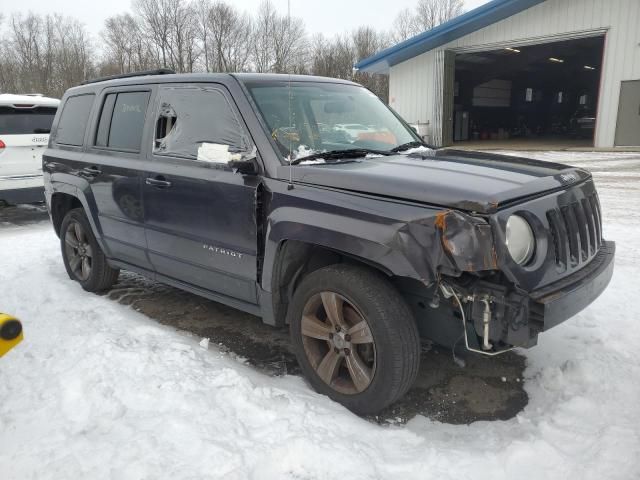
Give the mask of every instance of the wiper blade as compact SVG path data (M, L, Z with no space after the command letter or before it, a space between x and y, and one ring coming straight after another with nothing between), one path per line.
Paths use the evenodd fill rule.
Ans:
M290 165L297 165L304 161L314 160L320 158L324 159L355 158L363 157L369 154L384 155L389 155L391 152L380 150L369 149L361 148L349 149L333 150L324 152L319 152L298 158L290 162Z
M421 147L421 146L429 148L434 148L423 142L419 141L412 141L399 145L388 151L395 153L405 151L409 149L414 148Z

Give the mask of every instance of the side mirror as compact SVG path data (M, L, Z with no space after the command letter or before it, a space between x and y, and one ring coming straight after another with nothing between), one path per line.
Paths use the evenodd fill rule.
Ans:
M234 170L242 174L246 174L253 175L257 174L259 171L256 154L252 154L241 158L237 160L230 160L227 165Z

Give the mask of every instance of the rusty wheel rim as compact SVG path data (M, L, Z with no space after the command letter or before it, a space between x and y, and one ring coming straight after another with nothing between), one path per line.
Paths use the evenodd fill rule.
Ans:
M329 386L340 393L352 395L360 393L368 388L375 375L376 363L376 352L374 339L367 320L351 302L341 295L334 292L325 291L314 295L306 302L301 321L302 342L306 356L317 375Z

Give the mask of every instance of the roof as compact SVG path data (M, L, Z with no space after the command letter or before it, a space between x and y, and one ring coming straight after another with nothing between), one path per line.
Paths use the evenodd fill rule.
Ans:
M292 82L320 82L341 83L357 85L351 81L333 78L316 76L262 73L184 73L172 74L150 75L142 71L140 76L131 75L120 77L116 76L93 80L75 87L69 90L76 91L92 90L95 87L107 87L126 85L157 84L185 82L220 82L234 78L238 81L244 83L278 83L291 81Z
M372 73L384 73L392 66L429 51L440 46L488 26L543 2L545 0L493 0L488 3L455 18L434 28L382 51L357 63L354 68L362 71Z
M60 101L59 99L51 98L36 94L23 94L19 95L15 94L0 94L0 106L18 106L18 108L31 108L36 106L55 107L59 105Z
M307 75L287 74L257 73L236 73L232 75L242 82L246 82L257 83L261 82L270 83L286 82L290 80L293 82L318 82L341 83L354 85L358 85L352 81L329 77Z

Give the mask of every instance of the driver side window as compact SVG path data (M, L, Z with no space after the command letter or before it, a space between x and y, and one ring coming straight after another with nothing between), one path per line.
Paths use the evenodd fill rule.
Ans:
M220 88L210 85L172 86L160 88L153 144L153 153L157 155L178 157L203 161L224 163L234 156L238 156L250 149L250 141L237 115L226 96Z

